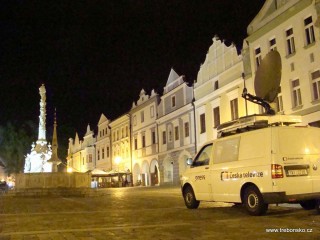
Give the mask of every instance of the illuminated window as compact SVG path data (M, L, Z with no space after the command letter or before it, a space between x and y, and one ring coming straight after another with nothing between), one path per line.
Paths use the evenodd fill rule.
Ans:
M231 120L239 119L238 118L238 99L237 98L230 101L231 113Z
M313 44L311 43L315 42L314 29L313 23L312 16L309 17L304 20L305 30L306 41L306 45Z
M298 79L291 81L292 87L292 91L293 103L293 107L297 107L303 104L302 103L301 93L299 79Z
M312 84L312 88L313 100L319 100L320 98L320 71L318 70L316 71L312 73L311 72Z
M201 134L205 132L206 132L206 125L205 118L205 114L204 113L200 115L200 132Z
M295 53L295 44L294 40L293 29L291 28L287 30L286 33L287 49L287 55L291 55L291 54Z

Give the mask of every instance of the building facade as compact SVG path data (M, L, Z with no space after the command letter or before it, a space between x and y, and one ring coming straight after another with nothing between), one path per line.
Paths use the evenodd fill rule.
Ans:
M79 139L78 133L76 133L75 139L70 138L69 140L68 155L67 157L68 171L85 172L94 169L96 165L95 146L96 139L94 135L94 132L90 129L90 125L88 124L86 132L82 140Z
M267 0L262 8L247 28L248 36L245 40L243 49L244 59L244 65L246 80L252 89L256 71L265 55L270 51L276 50L280 53L282 64L281 88L274 105L277 110L278 114L287 114L302 115L302 125L311 125L320 127L320 46L319 25L320 1L308 0L298 1L300 0L283 1ZM256 105L254 112L259 112Z
M95 151L96 159L96 164L95 168L100 169L106 171L111 171L112 169L111 154L111 129L109 125L110 122L104 114L101 114L97 127L97 131L96 138L95 147L96 153Z
M158 149L158 134L156 121L157 115L157 108L159 101L159 95L152 90L150 97L142 88L138 101L133 103L132 108L130 112L132 129L131 137L132 147L131 149L132 153L133 175L133 183L136 185L149 186L158 185L160 182L159 176Z
M242 77L243 67L241 55L237 53L236 47L232 44L228 46L216 36L214 36L212 44L209 49L204 62L201 66L197 76L197 80L194 85L196 116L196 134L198 150L204 143L217 137L217 128L221 123L233 120L245 115L245 102L241 97L243 86L243 81Z
M111 127L111 147L112 151L111 164L113 170L125 172L132 172L132 159L131 155L130 126L130 114L125 114L110 122L109 126Z
M180 176L187 166L186 163L186 159L195 155L195 140L194 123L193 88L188 86L184 80L184 76L179 76L172 68L171 70L158 107L158 117L156 121L158 126L159 144L160 181L164 184L178 184L180 180Z

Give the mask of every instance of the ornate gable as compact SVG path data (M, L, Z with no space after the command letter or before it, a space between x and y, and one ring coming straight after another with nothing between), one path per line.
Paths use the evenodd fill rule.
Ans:
M241 55L238 55L237 50L234 44L229 45L231 46L226 46L224 42L220 40L218 36L216 36L212 39L213 42L209 49L208 53L206 54L206 58L203 64L202 64L198 73L197 84L201 84L211 79L216 76L238 63L241 59Z

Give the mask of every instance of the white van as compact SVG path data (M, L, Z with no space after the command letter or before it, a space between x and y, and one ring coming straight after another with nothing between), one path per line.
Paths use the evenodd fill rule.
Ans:
M268 204L275 203L300 203L303 208L308 209L319 208L320 194L320 128L308 127L278 126L282 124L280 120L272 121L269 116L267 121L258 121L256 116L251 125L247 119L234 128L237 130L232 133L232 127L226 127L231 131L221 132L225 136L208 143L203 146L181 178L182 192L186 206L190 208L198 208L200 201L215 201L233 203L243 203L250 215L261 215L267 212ZM268 127L262 127L261 122L265 122ZM239 128L240 124L247 126Z

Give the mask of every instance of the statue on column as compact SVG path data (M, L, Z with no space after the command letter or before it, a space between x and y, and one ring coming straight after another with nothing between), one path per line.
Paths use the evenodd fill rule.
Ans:
M30 154L27 154L25 160L24 173L45 172L52 172L52 163L47 161L51 159L52 153L51 145L47 144L46 137L46 89L43 83L39 89L40 97L41 95L40 106L39 126L38 139L35 144L32 144L32 148Z

